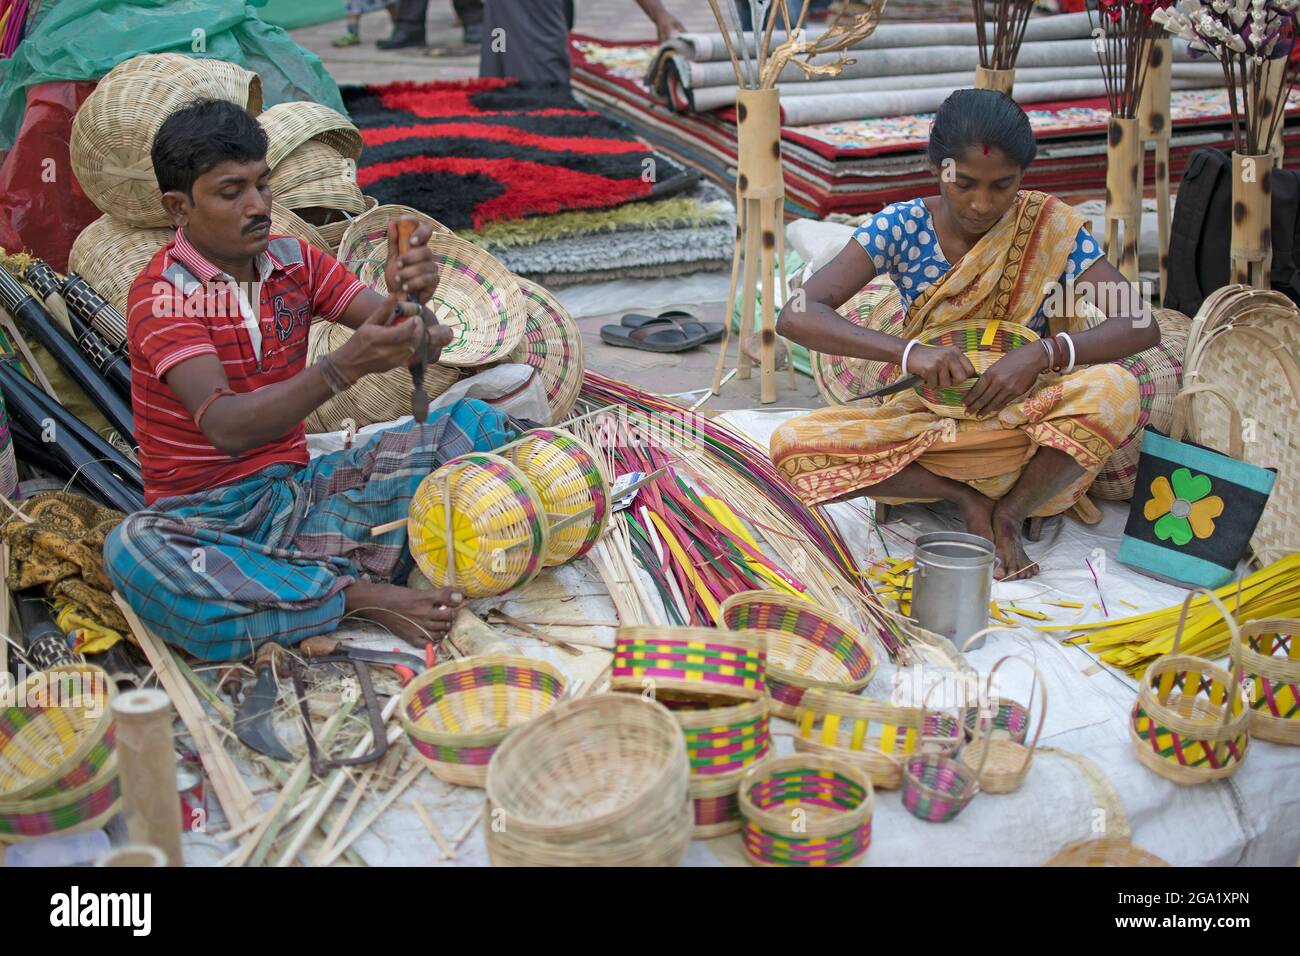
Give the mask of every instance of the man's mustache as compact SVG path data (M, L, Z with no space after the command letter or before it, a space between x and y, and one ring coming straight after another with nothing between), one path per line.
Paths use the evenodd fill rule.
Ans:
M242 229L242 234L248 234L264 225L270 225L272 220L268 217L259 217L251 222Z

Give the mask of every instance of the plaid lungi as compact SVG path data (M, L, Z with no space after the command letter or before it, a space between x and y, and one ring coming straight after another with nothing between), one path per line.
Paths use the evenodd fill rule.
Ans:
M357 580L404 582L412 567L405 525L379 537L370 537L371 527L405 517L417 486L433 470L458 454L495 449L515 437L507 415L478 400L461 400L431 412L426 424L412 422L383 431L367 445L320 456L302 468L289 464L270 465L254 476L204 492L160 499L150 509L129 515L109 536L104 549L106 569L117 590L157 637L207 661L246 657L267 640L289 647L312 635L334 632L343 616L345 588Z

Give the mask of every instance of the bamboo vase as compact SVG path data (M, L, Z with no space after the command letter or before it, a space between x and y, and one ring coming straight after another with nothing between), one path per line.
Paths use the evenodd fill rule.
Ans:
M1107 257L1128 280L1136 282L1138 278L1138 248L1141 218L1141 168L1142 150L1138 119L1111 116L1108 128L1105 249Z
M1011 97L1013 90L1015 74L1015 69L994 69L977 66L975 88L980 89L987 89L999 91Z
M1157 205L1159 282L1157 302L1163 302L1168 285L1168 251L1171 222L1170 181L1169 174L1171 119L1172 37L1153 41L1149 55L1147 70L1138 112L1138 119L1143 148L1140 189L1145 187L1145 144L1153 141L1155 146L1155 186Z
M1232 185L1231 282L1249 285L1261 289L1269 288L1272 254L1271 227L1271 172L1274 159L1272 152L1245 156L1234 151L1232 155Z

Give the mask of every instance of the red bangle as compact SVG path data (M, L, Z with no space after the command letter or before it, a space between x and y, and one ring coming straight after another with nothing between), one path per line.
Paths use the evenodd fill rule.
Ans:
M225 396L232 396L237 394L225 386L219 386L215 388L214 393L203 402L196 412L193 419L196 426L201 428L201 420L208 410L211 405L219 398Z

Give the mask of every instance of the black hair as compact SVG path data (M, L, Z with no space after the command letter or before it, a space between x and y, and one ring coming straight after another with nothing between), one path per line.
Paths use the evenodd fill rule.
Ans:
M162 192L183 191L191 198L194 181L224 161L250 162L265 158L268 146L266 133L256 119L240 106L224 100L204 99L190 104L169 116L155 135L151 150L153 168Z
M972 147L993 147L1002 151L1023 170L1028 167L1036 156L1037 146L1028 117L1015 101L1000 91L984 89L961 89L953 92L943 101L935 115L928 145L928 156L932 165L939 168L946 159L959 159L966 150Z

